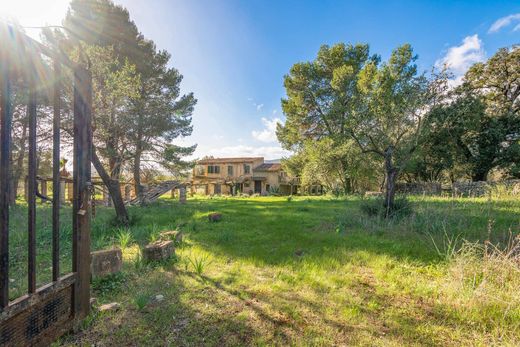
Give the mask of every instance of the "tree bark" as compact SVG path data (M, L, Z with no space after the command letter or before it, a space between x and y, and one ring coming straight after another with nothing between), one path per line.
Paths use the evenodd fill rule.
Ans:
M121 193L120 185L119 180L115 179L111 179L106 171L97 155L95 147L93 145L92 154L92 162L96 170L100 176L103 182L106 186L111 196L112 201L115 209L118 222L123 225L128 225L129 221L128 215Z
M397 178L399 171L393 164L392 160L393 156L393 147L389 147L384 151L385 167L386 184L385 195L385 210L386 208L385 218L388 218L391 214L394 208L395 194L395 186Z

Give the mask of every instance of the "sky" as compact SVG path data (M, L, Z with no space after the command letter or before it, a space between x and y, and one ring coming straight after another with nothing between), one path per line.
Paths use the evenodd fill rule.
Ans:
M282 149L274 132L277 123L285 120L279 103L285 95L283 77L294 63L313 60L321 45L339 43L368 43L372 51L386 60L394 48L404 43L410 43L419 57L418 64L420 70L427 71L434 66L449 65L455 77L453 84L459 83L464 72L475 62L485 61L500 48L520 43L520 1L441 1L358 1L227 0L113 0L118 4L125 6L142 33L172 55L171 66L177 68L184 76L181 86L182 93L193 92L198 100L193 116L194 131L191 136L177 140L177 144L198 144L194 157L212 156L262 156L268 159L277 159L290 154ZM0 0L0 11L16 17L22 26L34 26L60 24L67 8L68 0Z

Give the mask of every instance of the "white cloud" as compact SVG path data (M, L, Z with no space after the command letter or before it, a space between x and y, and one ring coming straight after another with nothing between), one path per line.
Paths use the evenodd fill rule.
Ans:
M469 68L469 67L475 63L485 61L485 53L482 42L479 38L477 34L465 37L461 45L450 47L444 57L436 61L435 65L439 68L446 66L454 75L453 85L461 84L463 75Z
M516 13L518 14L513 14L500 18L494 22L491 26L488 31L490 33L495 33L499 31L503 28L510 25L511 23L516 21L520 21L520 13ZM520 24L513 29L513 31L515 31L520 30Z
M279 146L261 146L261 147L242 145L237 145L235 146L230 146L218 148L212 148L207 151L202 155L208 155L216 157L259 157L263 157L266 159L279 159L291 155L291 152L283 149Z
M252 131L252 137L260 141L268 143L277 141L276 132L277 123L281 123L281 119L279 118L268 119L263 116L261 120L264 126L264 129L259 131L256 130Z
M257 111L259 111L263 108L264 104L255 104Z

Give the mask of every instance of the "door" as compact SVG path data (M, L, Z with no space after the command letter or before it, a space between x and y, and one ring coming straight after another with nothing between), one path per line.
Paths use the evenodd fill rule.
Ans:
M261 194L262 190L262 182L258 180L255 180L254 183L254 192L260 194Z
M221 184L215 184L215 188L214 192L216 195L220 195L221 193Z
M23 346L48 345L72 328L73 324L87 315L90 309L90 273L91 159L92 152L91 113L91 76L89 71L50 51L36 51L40 46L22 33L11 29L7 34L0 26L0 75L2 79L0 86L0 181L0 346ZM28 138L27 231L28 248L25 259L28 271L26 294L11 298L9 290L11 276L17 276L15 271L10 272L10 263L20 257L26 248L16 247L17 252L10 255L9 240L16 246L17 239L9 235L21 232L9 226L9 202L8 179L10 172L12 110L17 107L26 106L29 132ZM36 199L38 192L37 160L38 124L47 120L38 118L37 103L45 91L52 95L52 138L46 140L53 153L52 196L44 198L52 203L52 242L51 246L52 266L48 267L51 280L44 283L37 282L37 235L48 231L38 229L35 221L38 213ZM61 72L62 68L70 69L73 73L73 132L73 182L72 231L71 250L64 247L63 252L68 252L72 262L72 272L66 273L60 267L60 248L63 233L60 229L60 194L62 188L60 182L60 134L63 88L61 84L68 81ZM20 101L12 97L12 86L19 82L12 77L16 70L18 57L25 57L29 49L20 51L20 47L32 47L34 56L47 55L45 59L26 59L28 66L21 65L21 69L28 68L19 75L26 77L28 92L27 105L20 105ZM49 73L38 75L33 72L43 70ZM49 61L48 66L42 66L42 61Z

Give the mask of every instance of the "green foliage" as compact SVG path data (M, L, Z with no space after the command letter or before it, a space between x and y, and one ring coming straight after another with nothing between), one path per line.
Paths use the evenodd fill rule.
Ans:
M127 229L119 229L116 235L117 237L118 243L121 249L123 250L127 248L132 242L133 244L133 238L131 232Z
M360 210L365 214L371 217L390 218L397 218L397 219L410 216L413 212L413 207L411 203L405 196L400 196L395 199L393 206L391 207L386 206L384 199L380 198L368 199L365 200L360 203Z
M460 234L456 235L452 235L448 233L444 225L444 227L442 238L442 243L436 241L434 236L430 233L430 237L434 248L439 257L446 261L450 261L454 259L458 252L461 246L460 241Z
M427 128L430 130L420 150L421 155L408 171L417 179L439 179L443 174L452 180L469 176L473 181L482 181L487 179L489 173L496 168L502 168L512 177L519 177L520 147L518 135L520 131L520 96L518 92L520 83L520 48L514 47L510 49L501 49L485 63L478 63L471 67L464 77L464 84L454 90L449 98L450 102L440 104L431 109Z
M154 222L159 230L171 230L173 225L196 223L198 232L190 232L185 246L176 249L180 263L140 264L136 244L125 250L124 265L126 281L100 294L96 281L93 294L101 302L121 302L123 307L117 312L92 321L86 332L64 338L63 345L126 345L129 340L138 345L155 345L159 340L174 345L219 345L223 344L247 345L259 342L275 345L312 345L317 335L327 345L361 345L424 344L449 345L454 342L464 345L478 344L517 345L519 341L518 250L509 245L509 227L516 237L520 202L517 197L492 194L483 198L411 197L414 213L406 218L369 218L360 211L361 199L355 195L338 198L294 196L289 205L283 197L231 198L194 198L184 207L169 198L162 204L130 208L130 212L140 216L140 221L129 229L138 244L146 244ZM11 299L26 293L26 206L18 206L11 211L10 276L14 281L10 287ZM48 218L37 218L38 283L50 283L51 246L52 240ZM103 249L113 244L117 230L106 223L114 212L100 205L92 225L93 250ZM61 212L62 229L60 235L63 273L71 272L71 209L65 205ZM151 301L158 292L168 299L139 312L134 300L141 293L148 293ZM448 262L432 245L432 237L443 255L450 254L444 244L445 232L450 239L469 240L470 246L458 240L455 255ZM206 223L208 211L218 211L233 217L217 224ZM199 259L205 255L209 258L199 275L188 258ZM374 334L367 328L392 325L392 334ZM50 213L50 206L38 205L37 216ZM272 325L272 314L283 318L286 323ZM346 334L338 333L337 326L353 326ZM268 307L269 316L257 316L260 307ZM181 327L183 334L172 334L172 330ZM494 245L484 245L481 240L491 240Z
M197 275L202 276L206 267L210 262L209 256L205 254L203 255L198 255L200 256L193 255L188 257L188 260L191 265L193 270Z
M134 304L136 308L140 311L142 311L148 304L150 300L149 295L141 293L140 293L136 295L134 299Z
M123 272L119 272L117 273L98 278L94 279L92 282L92 289L96 294L101 295L106 295L115 293L120 291L127 280L127 275Z

